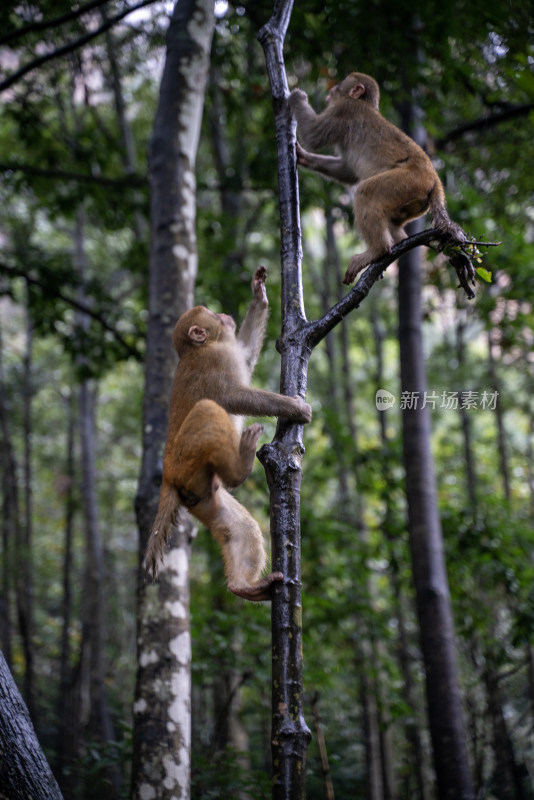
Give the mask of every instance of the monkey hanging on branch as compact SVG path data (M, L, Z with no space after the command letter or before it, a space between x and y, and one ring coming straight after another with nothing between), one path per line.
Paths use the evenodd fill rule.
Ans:
M311 421L312 408L299 397L289 397L248 386L262 347L268 314L268 301L265 286L266 270L261 266L255 273L252 283L253 299L237 337L233 318L198 306L184 313L177 322L173 335L173 344L180 358L175 376L170 403L168 436L164 454L162 484L158 511L152 529L145 556L146 571L156 575L159 562L181 504L208 528L221 547L229 590L239 596L253 601L270 600L272 583L283 579L282 573L275 572L261 578L267 559L261 530L250 514L226 489L239 486L252 470L258 439L264 427L257 422L242 432L243 415L282 417L297 423L307 423Z
M379 87L373 77L354 71L331 89L326 99L327 108L318 115L310 106L305 92L297 88L289 96L290 109L297 121L299 136L305 147L313 151L333 146L338 152L337 156L321 155L306 150L297 143L297 159L299 164L334 180L354 187L353 207L355 224L364 239L367 249L351 258L343 283L349 284L370 264L391 251L394 246L407 238L404 225L429 211L441 249L448 247L448 255L469 298L475 297L469 283L474 283L475 271L470 259L481 257L476 245L494 246L498 243L471 242L459 225L452 221L447 212L443 186L428 156L416 142L382 116L379 110ZM481 276L487 279L488 272L480 270Z

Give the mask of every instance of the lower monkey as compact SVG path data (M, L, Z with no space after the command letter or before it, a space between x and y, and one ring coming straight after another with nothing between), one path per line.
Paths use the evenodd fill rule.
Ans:
M276 572L261 578L267 559L261 530L250 514L223 486L237 487L249 476L253 465L258 438L264 427L257 423L244 430L240 437L226 411L215 402L205 399L198 401L187 416L175 437L168 442L164 465L165 483L162 489L158 514L154 523L152 537L157 538L161 529L165 529L172 525L179 506L183 505L209 529L222 550L229 591L243 598L255 601L270 599L271 583L284 579L282 573Z
M146 570L156 576L158 563L170 534L179 505L183 505L208 527L222 548L229 588L236 594L250 600L269 600L271 584L284 578L280 573L273 573L260 580L266 561L261 531L249 513L224 488L239 486L251 472L257 441L263 427L256 423L241 433L244 415L281 417L298 424L311 422L312 409L300 396L290 397L250 386L250 379L261 350L268 313L268 301L265 287L266 269L261 267L256 270L252 282L252 301L237 337L235 321L225 313L217 314L202 306L197 306L184 313L177 322L173 335L173 343L179 357L169 407L169 430L164 455L162 484L159 508L148 543L145 558Z

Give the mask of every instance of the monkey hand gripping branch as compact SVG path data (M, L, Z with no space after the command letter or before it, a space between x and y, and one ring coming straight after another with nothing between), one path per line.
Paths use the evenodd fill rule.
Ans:
M268 302L265 286L266 270L261 266L255 273L252 283L252 302L237 337L233 318L198 306L181 315L174 330L173 343L180 360L176 371L170 403L168 436L164 456L162 485L158 510L149 540L145 557L146 570L156 576L158 563L173 526L179 506L183 505L208 528L221 547L229 589L238 596L255 601L270 599L272 582L283 580L283 573L275 572L261 578L267 559L261 530L250 514L226 489L239 486L251 473L258 439L264 427L256 423L242 432L243 415L281 417L300 423L311 421L311 407L299 397L290 397L250 387L249 383L262 346L268 313Z
M403 226L429 211L441 243L448 243L455 248L450 259L469 298L475 296L468 283L475 281L471 260L474 245L490 246L494 243L469 241L461 227L451 220L447 212L443 186L428 156L416 142L382 116L379 110L379 87L373 77L354 71L328 93L326 110L318 114L310 107L306 93L294 88L289 97L289 106L297 122L299 136L305 147L314 150L333 147L339 155L321 155L306 150L297 143L297 160L300 165L354 188L353 207L355 224L368 247L365 251L352 257L344 278L344 284L351 284L362 270L388 253L408 236Z

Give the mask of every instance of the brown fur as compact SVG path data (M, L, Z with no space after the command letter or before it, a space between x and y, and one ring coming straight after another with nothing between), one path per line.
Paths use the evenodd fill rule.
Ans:
M269 599L271 582L283 579L280 572L259 579L267 561L261 531L249 513L224 488L239 486L250 473L254 460L257 441L263 427L256 423L242 433L242 415L282 416L300 423L311 421L311 408L299 397L289 397L249 387L250 378L261 349L268 311L264 268L259 268L254 276L252 302L237 338L233 318L223 314L215 314L200 305L185 313L177 322L173 336L173 343L180 358L176 373L170 402L169 429L164 457L162 486L158 511L151 533L145 558L146 569L156 575L158 563L173 526L179 506L184 504L193 515L208 527L222 549L229 589L236 594L251 600Z
M366 251L352 257L343 282L348 284L355 280L357 274L372 262L391 251L392 246L407 237L403 225L429 211L435 226L448 231L456 241L465 241L465 234L447 215L443 186L429 158L419 145L379 113L379 87L374 79L362 73L353 72L331 90L327 98L327 108L318 116L309 104L306 94L297 88L289 96L290 108L297 121L299 137L307 148L315 150L334 146L339 156L326 156L307 151L297 144L298 163L339 182L354 186L354 220L367 246Z

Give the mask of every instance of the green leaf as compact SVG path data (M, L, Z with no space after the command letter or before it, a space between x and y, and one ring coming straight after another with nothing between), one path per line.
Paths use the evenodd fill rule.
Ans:
M492 281L492 273L484 268L485 267L476 267L476 272L481 279L489 283L493 282Z

